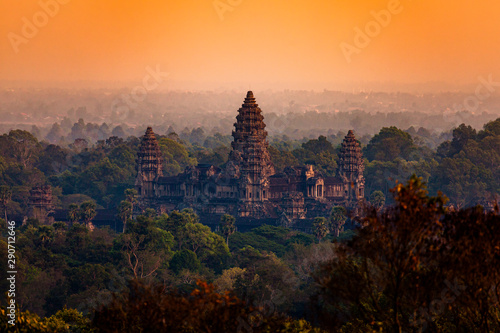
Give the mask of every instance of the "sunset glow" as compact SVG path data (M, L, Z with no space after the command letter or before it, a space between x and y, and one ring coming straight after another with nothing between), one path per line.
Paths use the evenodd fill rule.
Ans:
M128 82L142 80L147 66L159 66L170 73L169 87L199 88L216 87L231 88L234 82L245 88L258 85L276 89L291 88L309 89L340 88L353 83L373 82L422 83L437 81L452 84L474 84L479 76L500 77L500 67L496 63L500 57L500 28L498 24L499 2L490 0L480 2L416 0L386 1L338 1L258 0L246 1L212 0L152 1L78 0L56 2L51 0L3 0L0 6L0 81L31 81L49 83L80 82ZM388 24L372 31L368 45L353 53L349 62L340 46L343 42L354 45L357 27L363 32L368 24L375 21L375 14L391 6L399 6L399 12L391 16ZM26 21L37 29L26 38ZM39 14L41 10L54 16Z

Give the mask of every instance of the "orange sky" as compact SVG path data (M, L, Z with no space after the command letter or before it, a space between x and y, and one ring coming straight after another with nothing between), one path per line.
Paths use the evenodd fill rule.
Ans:
M0 80L59 82L77 81L140 82L146 74L146 67L159 67L170 74L164 85L169 88L231 88L236 84L255 89L266 88L335 89L345 84L377 81L411 83L433 81L453 83L476 83L478 76L486 77L490 74L500 82L500 23L500 1L486 0L478 2L455 0L400 0L401 12L393 15L390 23L371 39L369 45L352 54L350 63L346 60L340 46L342 42L354 45L355 27L363 28L374 19L369 12L388 9L390 1L327 0L323 1L287 0L219 0L232 8L219 16L212 0L147 0L141 1L119 0L66 0L45 23L40 3L52 3L56 0L0 0ZM39 21L38 33L28 38L23 34L23 17L32 24L35 16Z

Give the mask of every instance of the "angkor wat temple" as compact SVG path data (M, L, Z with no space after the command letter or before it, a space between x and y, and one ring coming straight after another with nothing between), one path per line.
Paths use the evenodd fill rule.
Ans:
M360 147L352 131L348 132L342 143L339 155L336 177L323 177L312 165L288 167L282 172L276 173L268 149L267 135L262 111L256 103L253 93L249 91L237 115L228 162L222 168L207 164L199 164L195 167L189 167L176 176L168 177L163 175L161 151L152 128L148 127L142 140L137 160L137 176L135 184L143 207L154 207L161 213L191 207L201 216L219 216L226 213L240 218L261 219L275 219L286 225L292 225L299 220L328 215L333 206L340 205L353 208L364 196L363 160Z

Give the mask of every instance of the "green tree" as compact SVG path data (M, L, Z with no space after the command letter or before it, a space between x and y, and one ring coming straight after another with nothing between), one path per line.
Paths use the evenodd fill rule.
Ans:
M453 130L453 138L451 142L451 149L448 156L452 156L461 151L466 145L470 140L476 139L477 133L475 129L470 126L466 126L465 124L461 124L461 125Z
M273 163L277 172L279 172L283 171L286 167L290 166L299 165L299 160L295 157L291 151L278 149L273 146L269 146L269 152Z
M326 151L326 152L333 153L334 149L332 145L327 139L325 136L321 135L317 139L309 140L309 141L302 144L302 148L312 152L312 153L316 155Z
M151 279L162 272L166 268L166 264L171 257L171 249L174 245L173 235L169 232L158 227L159 222L140 214L135 221L131 219L127 221L127 229L115 241L113 246L114 250L122 257L122 262L131 272L134 278L147 278Z
M222 234L225 238L226 239L226 243L229 247L229 238L236 230L235 222L235 218L232 216L228 214L224 214L221 218L219 226Z
M7 206L10 201L12 197L12 191L10 187L5 185L1 185L0 188L0 203L4 211L4 216L6 224L8 220L7 217Z
M151 208L146 208L143 214L145 216L152 219L153 217L154 219L157 215L157 211L155 209Z
M85 223L85 224L90 231L93 231L95 227L92 223L92 221L95 217L97 213L96 212L96 203L92 201L85 201L87 202L83 202L80 206L81 215Z
M128 201L123 201L122 200L118 208L119 214L118 214L123 223L123 233L125 232L126 228L126 224L128 220L132 217L133 205Z
M380 210L385 204L385 196L382 191L373 191L371 195L370 196L369 201L375 208Z
M81 216L81 213L78 205L74 203L73 203L69 205L68 218L71 224L78 222Z
M186 239L186 225L190 223L197 223L199 219L192 209L184 209L181 211L173 211L166 219L162 224L166 231L170 231L174 235L177 245L178 249L181 250Z
M37 157L38 152L41 150L41 146L38 141L30 132L21 130L11 130L9 133L9 137L12 142L12 156L16 158L21 165L25 168L30 168Z
M416 148L411 135L393 126L391 127L385 127L380 130L380 132L373 137L368 144L364 152L364 155L368 160L391 161L399 157L406 159L409 159L410 155Z
M234 290L234 284L237 278L239 278L244 275L246 269L242 269L238 267L232 267L232 268L224 270L220 276L214 281L214 284L219 292L230 291Z
M198 272L201 268L201 263L197 256L195 252L185 249L186 250L176 251L170 262L170 267L174 273L179 274L182 270L186 269L192 272Z
M324 217L317 217L314 219L313 226L313 231L314 235L318 240L320 243L322 239L328 235L329 231L329 227L328 220Z
M167 175L175 175L181 172L188 166L193 166L197 164L196 159L190 157L189 153L183 145L179 143L169 139L165 138L160 138L158 142L164 158L164 173Z
M147 278L153 275L160 268L162 260L162 256L152 251L146 239L146 235L139 235L132 233L122 234L120 241L122 245L121 251L122 250L128 266L130 268L135 279L142 278Z
M124 193L125 195L125 200L129 202L132 206L132 212L133 210L133 204L134 206L137 202L137 199L138 193L136 189L126 189Z
M36 235L42 247L46 247L48 245L53 241L54 237L54 229L50 226L39 226L36 232Z
M335 237L339 237L340 233L343 229L343 227L347 219L347 215L346 217L347 212L345 208L341 206L335 206L337 207L333 207L330 215L329 222L329 227L330 231Z

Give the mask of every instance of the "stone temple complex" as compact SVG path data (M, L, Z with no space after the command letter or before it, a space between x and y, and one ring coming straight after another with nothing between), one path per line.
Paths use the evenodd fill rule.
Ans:
M232 134L234 139L232 143L228 161L222 168L207 164L199 164L195 167L188 167L182 173L172 177L164 176L162 170L162 155L152 127L148 127L141 143L137 158L137 175L135 185L140 197L140 201L143 206L156 208L159 212L168 212L185 208L192 208L201 216L219 216L223 214L230 214L239 218L260 219L274 219L289 227L299 220L328 215L334 205L341 205L353 208L364 196L363 160L360 147L352 131L347 133L340 150L336 177L323 177L312 165L287 167L282 173L276 173L268 149L267 135L262 111L256 103L253 93L249 91L238 113Z

